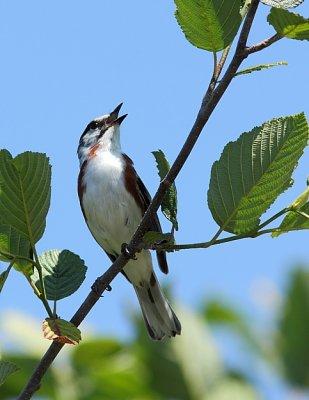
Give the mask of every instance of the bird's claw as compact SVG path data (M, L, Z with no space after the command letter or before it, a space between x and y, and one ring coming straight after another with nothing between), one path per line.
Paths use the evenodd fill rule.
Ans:
M121 252L126 258L130 259L137 260L137 258L135 254L133 254L129 251L127 243L123 243L121 246Z
M101 285L100 278L97 278L91 287L92 290L97 296L102 297L104 296L101 294L102 288L101 290ZM111 291L112 289L113 288L109 285L108 284L105 290L107 291Z

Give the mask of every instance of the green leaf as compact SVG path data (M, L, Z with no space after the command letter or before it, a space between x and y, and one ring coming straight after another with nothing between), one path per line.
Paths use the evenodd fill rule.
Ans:
M279 351L278 353L281 357L286 377L291 385L303 388L309 388L309 363L308 340L309 312L309 271L302 268L299 268L294 271L290 281L285 301L283 305L281 321L279 327Z
M214 163L212 167L210 184L208 192L208 204L214 219L223 230L237 234L255 231L259 225L260 217L284 190L291 186L291 176L308 141L308 127L304 113L272 120L259 127L255 127L251 132L242 134L236 142L231 142L226 145L220 159Z
M240 11L241 5L241 0L174 0L177 8L175 14L178 22L188 41L196 47L213 52L218 52L231 44L238 31L241 21Z
M174 182L168 190L165 196L161 205L161 209L166 218L172 223L175 230L178 230L177 211L177 192L176 187ZM170 168L170 166L162 150L152 152L156 160L158 171L159 176L162 182L163 178L164 179Z
M255 66L249 67L238 72L233 76L236 76L243 75L262 70L271 68L277 66L287 65L289 64L285 61L281 61L272 63L264 64L260 64Z
M81 333L79 329L75 325L68 321L58 318L54 319L48 318L43 321L43 334L46 339L55 341L60 343L71 344L75 345L79 343L81 339Z
M214 299L214 300L207 301L206 306L205 304L204 314L208 322L216 324L216 323L223 324L230 324L234 326L238 326L243 324L245 322L244 318L240 315L238 311L227 304L225 304L222 302Z
M309 229L309 218L294 211L290 211L285 217L281 223L277 230L272 233L272 237L277 237L283 233L287 233L288 231L297 229L298 230ZM309 215L309 202L299 208L299 211L308 215Z
M246 319L236 308L220 300L212 299L214 300L207 301L203 311L205 317L208 323L217 325L221 325L232 329L239 334L242 339L249 345L251 349L255 350L258 354L262 354L262 350L261 346Z
M12 257L4 254L9 254L15 256L29 257L30 245L29 241L25 237L21 235L9 225L5 225L0 223L0 252L4 252L0 256L0 260L8 262L12 260Z
M194 399L205 399L205 394L209 391L211 386L223 375L223 366L219 356L219 352L202 318L198 315L187 309L181 309L177 308L176 312L184 328L182 334L175 340L171 342L171 347L173 351L173 357L178 363L182 371L190 396L187 398Z
M262 4L263 2L264 4L272 7L285 9L292 8L296 7L303 3L304 0L262 0Z
M9 256L19 256L29 258L30 254L30 244L28 240L22 235L21 235L9 225L5 225L0 223L0 260L7 262L11 262L14 257ZM26 261L17 259L13 265L15 269L23 273L28 276L33 273L33 268L32 264ZM5 255L9 253L11 255Z
M169 233L161 233L154 231L149 231L144 235L143 240L143 242L147 245L149 246L157 244L168 244L172 245L175 243L173 235Z
M303 193L297 197L289 207L291 210L285 217L281 223L278 229L272 233L272 237L278 237L280 234L285 233L291 230L295 230L309 229L309 184Z
M181 335L171 340L165 340L159 343L149 340L144 323L140 318L135 318L135 331L137 332L135 344L135 354L139 355L144 364L152 391L156 394L158 399L173 399L177 400L198 399L204 399L210 388L221 376L223 372L223 368L216 345L203 318L196 313L187 309L177 307L175 311L182 324L183 329Z
M155 400L149 386L149 377L148 366L138 360L139 354L127 343L122 343L113 338L98 338L79 343L80 345L72 349L72 365L77 376L84 382L91 382L91 384L83 385L83 394L82 399L100 400L105 399L122 400L126 399L143 400Z
M186 382L183 375L181 365L173 354L172 343L180 338L179 336L173 340L164 340L160 342L159 347L157 342L149 340L149 336L147 335L144 322L141 318L136 316L134 319L135 324L134 329L136 337L133 351L140 359L143 364L144 368L142 368L143 373L148 377L148 383L151 393L155 393L157 395L157 399L176 399L178 400L191 399ZM184 330L181 335L185 334L186 330ZM165 379L168 375L169 379ZM189 331L190 326L189 324L188 329ZM176 312L179 317L178 311Z
M261 399L260 395L257 392L250 384L236 379L234 378L226 377L217 382L216 382L209 392L207 396L207 400L259 400Z
M309 40L309 19L303 17L303 16L290 12L286 10L276 8L272 8L270 13L267 18L268 22L272 25L278 34L285 37L293 39L302 40Z
M50 185L51 171L47 156L40 153L25 152L12 159L12 157L5 149L0 152L0 213L2 221L6 224L11 226L21 234L28 239L32 246L42 237L45 227L45 219L48 211L50 200Z
M306 204L309 200L309 182L307 182L308 187L307 187L303 193L297 197L291 205L290 207L294 210L296 210L300 208L302 206Z
M0 361L0 385L2 385L9 376L19 370L19 367L13 363L8 361Z
M75 292L80 286L84 280L87 268L85 265L83 260L77 255L68 250L49 250L39 256L39 261L42 268L42 273L46 291L47 300L59 300L69 296ZM37 272L36 268L34 273L31 277L31 279L41 292L38 270Z
M16 399L17 393L21 392L29 378L30 377L40 361L40 357L35 357L31 355L25 353L28 351L23 347L23 352L18 354L17 355L13 349L13 355L11 352L9 355L10 361L16 364L20 367L18 374L15 374L13 378L6 380L3 385L0 389L0 400ZM49 399L56 399L58 394L60 383L57 379L54 373L47 372L47 373L44 377L44 384L40 388L40 398L45 400Z

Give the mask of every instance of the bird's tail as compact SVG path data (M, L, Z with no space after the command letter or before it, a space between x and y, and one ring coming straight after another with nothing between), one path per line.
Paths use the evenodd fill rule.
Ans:
M166 336L169 337L173 337L181 333L181 325L177 317L165 297L153 272L149 282L141 282L143 285L138 286L134 284L134 288L137 294L144 318L150 337L155 340L160 340Z

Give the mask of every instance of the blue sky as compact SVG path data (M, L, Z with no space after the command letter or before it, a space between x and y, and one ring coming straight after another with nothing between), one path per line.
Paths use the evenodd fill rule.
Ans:
M66 248L79 254L89 267L85 283L75 295L60 303L61 316L68 319L86 295L93 280L109 265L109 261L91 237L83 220L76 193L78 166L76 150L79 137L85 126L92 118L112 110L119 102L124 101L123 110L129 114L122 127L123 150L132 157L138 171L151 193L155 192L158 182L157 172L151 151L162 148L170 161L174 160L193 122L212 70L212 54L195 48L186 41L174 18L174 5L172 1L84 1L76 0L45 2L35 0L24 2L0 0L1 82L0 109L1 148L7 148L14 154L29 150L47 153L53 166L52 199L45 235L38 245L39 251L55 248ZM207 207L206 198L211 165L218 158L226 143L271 118L308 110L308 54L303 42L284 39L262 52L251 56L244 66L286 60L289 65L235 79L214 113L177 181L179 200L179 231L176 237L178 243L209 240L217 228ZM205 297L217 296L241 307L249 315L253 323L265 326L271 323L271 306L256 300L256 292L265 299L271 290L283 292L288 272L295 262L308 262L305 231L273 239L269 237L235 242L206 250L188 251L169 255L170 273L168 277L160 275L161 282L169 282L176 299L190 306L198 306ZM113 291L101 300L87 320L99 332L127 337L131 332L127 317L128 304L136 305L133 290L121 276L113 284ZM45 314L40 304L32 295L22 277L16 273L11 276L1 297L1 310L21 310L42 319ZM294 175L295 185L272 206L273 214L289 203L306 187L308 153L302 159ZM274 32L266 21L267 6L261 5L249 43L260 41ZM308 15L309 8L307 3L296 11ZM169 225L160 217L166 230Z

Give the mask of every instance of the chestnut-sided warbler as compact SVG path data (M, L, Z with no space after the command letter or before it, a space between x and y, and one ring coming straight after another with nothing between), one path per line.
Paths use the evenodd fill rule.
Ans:
M78 179L78 194L83 214L88 227L94 238L107 254L111 261L115 260L122 250L122 245L129 242L150 202L150 196L142 181L135 171L132 160L122 152L120 141L120 125L127 115L118 116L122 103L110 113L97 118L89 123L80 138L78 149L78 155L80 163L80 171ZM143 250L137 254L135 259L130 260L123 269L122 273L133 286L137 295L148 331L151 338L159 340L166 336L171 337L181 333L181 326L179 321L163 293L153 270L152 260L150 250ZM159 268L165 273L169 272L165 252L157 251L157 257ZM158 218L156 214L150 225L148 230L162 232Z

